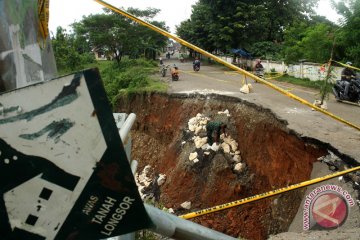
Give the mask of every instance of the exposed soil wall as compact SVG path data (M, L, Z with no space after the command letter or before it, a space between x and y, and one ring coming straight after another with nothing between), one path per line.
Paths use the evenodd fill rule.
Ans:
M167 208L173 208L176 214L182 214L225 203L304 181L309 179L313 162L327 153L325 149L307 143L294 133L287 131L286 122L279 120L270 110L264 109L240 99L216 95L193 95L142 94L119 99L115 112L135 113L137 117L132 133L133 145L132 158L139 161L139 172L147 165L151 165L157 174L166 174L167 178L165 184L160 187L159 202ZM265 239L271 234L279 233L287 230L299 207L303 194L303 189L284 194L193 219L193 221L235 237L242 237L248 239ZM200 113L216 119L216 112L228 109L231 115L228 119L228 132L238 143L242 161L247 165L246 169L240 174L234 172L228 159L225 154L218 154L207 157L200 164L192 165L188 163L189 152L192 151L189 144L183 144L190 138L187 124L190 118ZM192 205L191 210L184 210L179 205L186 201L191 201Z

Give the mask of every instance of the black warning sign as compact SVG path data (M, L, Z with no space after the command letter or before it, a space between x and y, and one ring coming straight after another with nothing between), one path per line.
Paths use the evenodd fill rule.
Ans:
M0 187L2 194L0 201L0 234L2 239L98 239L111 237L149 227L151 223L138 193L124 149L97 69L91 69L82 72L16 90L0 95Z

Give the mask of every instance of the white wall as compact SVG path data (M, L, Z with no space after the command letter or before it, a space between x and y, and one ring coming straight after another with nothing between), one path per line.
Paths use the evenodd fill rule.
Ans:
M313 81L323 81L327 73L327 68L321 68L322 64L314 63L306 63L308 62L303 63L286 65L284 62L280 62L267 60L262 60L262 64L265 68L265 72L271 72L272 69L279 73L286 71L288 75L298 78L307 78ZM256 63L256 60L249 60L238 58L236 60L236 65L244 64L253 69ZM343 68L341 67L335 67L333 72L334 76L333 81L341 79L341 72ZM223 60L229 63L232 63L233 58L226 56L218 56Z

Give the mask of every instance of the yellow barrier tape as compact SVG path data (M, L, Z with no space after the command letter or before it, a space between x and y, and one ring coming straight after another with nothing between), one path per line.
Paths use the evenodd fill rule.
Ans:
M356 67L352 66L339 62L332 60L332 61L341 65L342 66L350 68L355 70L360 71L360 69Z
M280 74L272 77L264 78L267 80L269 80L279 78L285 75L281 73Z
M43 39L46 39L48 35L49 31L48 31L49 13L49 0L38 0L38 8L39 26L39 31Z
M330 174L322 177L306 181L286 187L271 191L246 198L228 203L209 208L194 212L179 216L180 217L186 219L194 218L203 215L223 210L244 204L256 201L290 191L311 185L337 177L355 171L360 170L360 166L356 167L339 172Z
M222 64L253 79L262 83L283 94L290 98L294 99L307 106L329 116L334 119L347 125L360 131L360 127L345 120L317 106L316 106L309 102L293 94L288 92L277 86L265 80L258 77L253 74L225 61L218 57L180 38L175 35L171 34L160 28L153 25L134 16L107 3L101 0L93 0L111 10L129 18L136 22L137 22L169 38L173 39L181 44L198 52L205 56L209 57Z

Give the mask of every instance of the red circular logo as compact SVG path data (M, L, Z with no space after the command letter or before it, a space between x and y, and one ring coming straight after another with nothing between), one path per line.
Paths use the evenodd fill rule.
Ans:
M343 224L347 218L348 212L348 208L345 199L341 196L337 194L333 193L326 193L317 197L314 201L312 207L312 214L315 221L321 226L325 228L336 228Z

